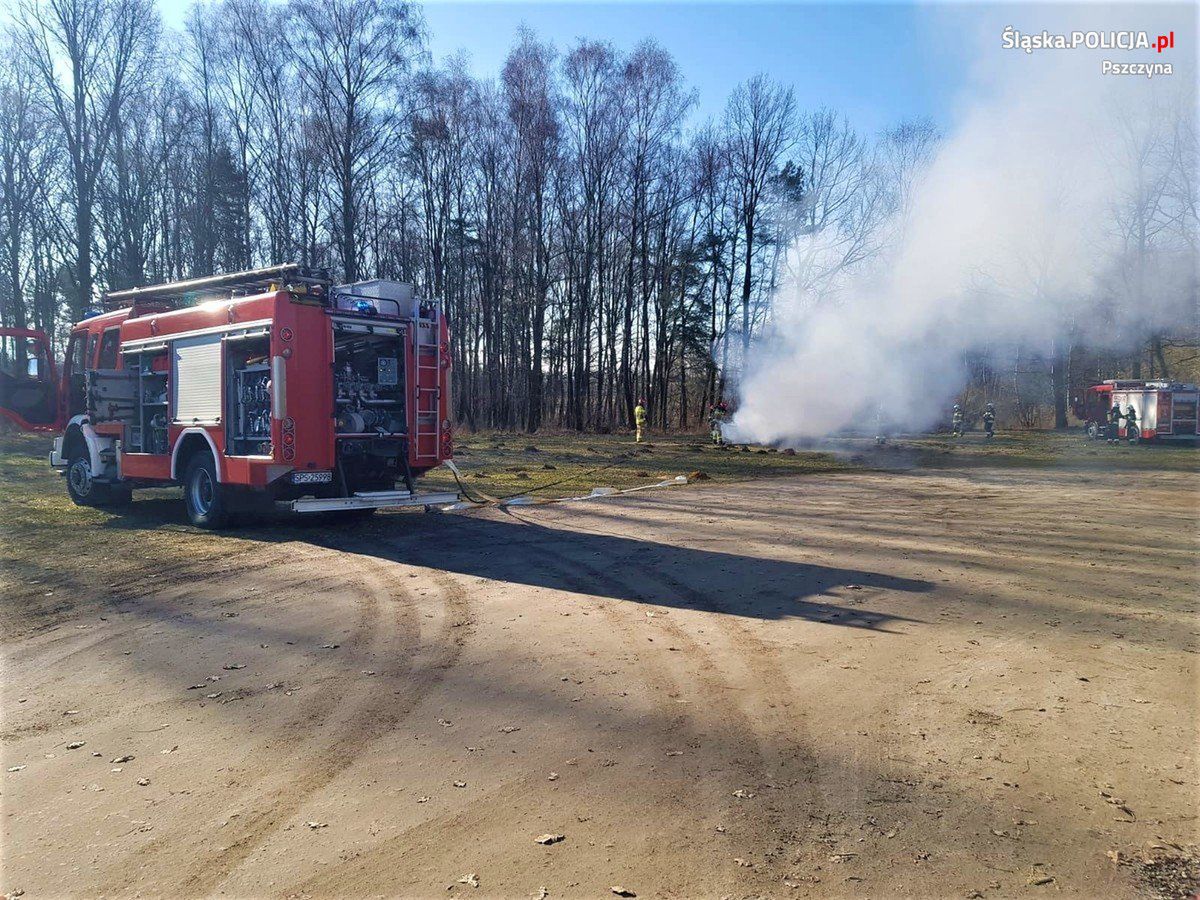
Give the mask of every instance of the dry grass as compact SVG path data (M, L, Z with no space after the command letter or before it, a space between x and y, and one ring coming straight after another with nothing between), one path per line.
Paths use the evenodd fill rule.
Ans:
M880 468L891 468L889 456L923 468L965 468L988 467L1051 468L1082 471L1113 472L1200 471L1200 454L1194 444L1167 444L1115 445L1087 440L1080 430L1065 432L1041 431L1001 432L990 442L978 431L956 439L948 434L902 435L878 451L870 439L832 441L829 447L859 454L858 459Z
M187 525L178 488L139 491L131 508L118 512L76 506L68 497L62 477L48 466L49 435L2 434L0 440L0 627L10 638L37 628L51 627L82 604L95 604L103 593L94 589L98 583L118 597L127 589L150 578L169 578L172 570L218 564L250 550L252 546L237 533L211 534Z
M1085 440L1079 432L1024 431L999 434L992 442L976 432L956 439L947 434L896 435L880 448L871 437L842 437L790 448L732 444L718 449L700 435L653 436L648 444L636 445L629 436L557 433L531 435L499 432L459 433L455 459L469 489L498 498L520 493L542 498L585 493L595 487L629 488L700 471L716 482L823 473L856 469L1019 467L1131 472L1200 471L1200 454L1194 446L1114 446ZM439 470L429 474L423 483L449 489L456 485L448 472Z
M719 449L697 435L654 436L649 442L638 445L629 436L567 433L540 433L536 435L496 432L459 434L454 458L468 489L501 498L520 493L538 497L560 497L585 493L596 487L624 489L702 471L709 481L726 482L763 477L793 476L846 470L856 463L827 452L797 450L792 456L777 448L729 446ZM443 469L428 474L422 483L449 488L456 486L451 475Z

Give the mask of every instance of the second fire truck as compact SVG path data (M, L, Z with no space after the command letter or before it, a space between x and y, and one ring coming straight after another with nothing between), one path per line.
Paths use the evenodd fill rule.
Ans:
M1137 421L1136 431L1130 435L1127 423L1119 428L1117 437L1142 441L1195 441L1200 434L1198 415L1200 392L1196 384L1179 382L1128 380L1108 380L1088 388L1083 395L1075 398L1074 411L1076 417L1084 421L1089 439L1102 440L1108 433L1111 409L1115 404L1124 415L1132 407Z

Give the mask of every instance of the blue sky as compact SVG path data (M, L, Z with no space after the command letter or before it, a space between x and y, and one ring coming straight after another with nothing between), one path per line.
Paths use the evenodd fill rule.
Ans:
M855 126L870 133L906 117L927 116L944 125L949 121L953 97L963 84L966 61L935 39L939 30L929 5L887 3L677 2L486 2L482 0L433 0L422 5L430 33L430 50L438 61L461 49L468 54L475 75L496 77L522 21L563 51L582 37L603 38L626 50L645 37L653 37L674 55L688 85L698 89L698 104L692 115L693 124L721 113L731 88L760 71L793 86L801 109L829 106L844 112ZM191 0L158 0L167 24L179 27Z
M760 71L794 86L801 109L827 105L844 111L858 127L873 131L905 116L928 115L943 122L956 83L955 64L930 52L932 35L923 14L915 6L892 4L693 3L677 2L569 3L455 2L444 0L424 6L434 54L439 55L465 48L478 74L497 73L522 21L564 50L581 37L603 38L626 50L645 37L653 37L673 54L688 84L700 92L694 118L720 115L731 88Z

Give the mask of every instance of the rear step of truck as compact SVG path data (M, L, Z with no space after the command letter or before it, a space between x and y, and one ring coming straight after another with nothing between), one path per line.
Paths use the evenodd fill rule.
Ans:
M283 502L278 505L296 512L306 513L378 508L396 508L412 506L436 506L454 503L460 499L456 492L424 493L416 493L403 490L391 490L389 491L357 492L351 497L317 499L309 498Z

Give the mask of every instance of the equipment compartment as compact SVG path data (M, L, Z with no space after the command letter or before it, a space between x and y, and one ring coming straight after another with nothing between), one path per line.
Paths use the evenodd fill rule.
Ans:
M169 362L165 345L153 348L144 348L123 353L125 370L136 385L135 410L132 423L127 430L127 451L133 453L165 454L168 450L168 376Z
M226 370L227 440L228 454L240 456L253 455L267 456L271 454L271 380L269 360L269 337L265 335L253 335L226 339Z
M334 391L336 430L338 435L390 436L407 434L402 337L398 332L382 334L358 333L335 335L334 372Z
M392 490L398 478L403 478L410 491L412 481L407 460L408 432L404 346L407 329L402 326L340 322L334 324L333 389L337 468L339 481L345 494L368 490Z

